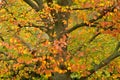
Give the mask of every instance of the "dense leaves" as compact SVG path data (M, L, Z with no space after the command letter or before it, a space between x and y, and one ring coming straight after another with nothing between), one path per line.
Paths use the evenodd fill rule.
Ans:
M74 79L83 80L89 79L87 80L106 80L113 79L115 80L120 79L120 64L119 60L120 52L119 46L120 47L120 0L0 0L0 79L9 80L9 79L22 80L70 80Z

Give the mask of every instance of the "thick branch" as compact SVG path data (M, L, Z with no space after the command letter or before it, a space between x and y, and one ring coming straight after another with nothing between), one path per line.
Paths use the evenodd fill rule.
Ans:
M31 0L23 0L36 11L38 12L40 9L39 9L38 5L37 5Z
M61 6L71 6L73 2L72 0L57 0L57 4L59 4Z
M100 62L100 64L96 65L95 65L94 69L93 69L89 71L91 73L89 75L85 77L82 77L78 80L87 80L88 76L89 78L90 76L101 68L107 65L108 64L114 59L120 56L120 51L118 51L120 47L120 43L119 41L113 53L108 57Z
M44 9L43 8L43 0L35 0L35 1L38 5L40 10Z
M115 5L111 7L109 7L107 8L102 10L100 13L101 15L96 18L97 19L92 19L87 22L89 23L93 23L98 20L102 18L104 16L109 12L113 12L114 8L115 10L116 5ZM80 23L82 24L77 24L65 32L66 33L70 33L78 28L82 27L83 26L89 26L89 24L85 23Z
M65 32L66 33L70 33L80 27L84 26L88 26L88 24L84 23L80 23L82 24L77 24Z

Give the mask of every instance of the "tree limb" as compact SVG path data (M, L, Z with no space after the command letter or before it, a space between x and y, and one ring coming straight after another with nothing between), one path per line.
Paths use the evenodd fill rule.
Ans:
M90 76L101 68L105 66L111 62L111 61L120 56L120 51L118 51L120 47L120 43L119 41L113 53L108 57L100 62L100 64L96 65L95 65L94 69L88 71L91 73L89 75L85 77L82 77L78 80L87 80L88 76L89 78Z
M43 0L35 0L35 1L38 5L40 10L44 9L43 8Z
M113 12L114 8L115 10L116 5L114 5L112 6L102 10L101 12L100 10L100 17L99 15L96 19L92 19L87 22L89 23L93 23L98 20L102 18L104 16L109 12ZM85 23L79 23L81 24L76 24L76 25L64 32L66 33L70 33L78 28L82 27L83 26L89 26L89 24Z
M99 27L98 27L96 32L94 33L97 33L93 35L90 39L90 40L87 41L88 44L90 44L95 38L101 34L103 34L99 31ZM115 25L112 25L106 28L102 28L102 29L107 30L112 30L110 31L117 29L112 27ZM84 47L86 46L84 42L83 44L80 45L77 50L79 51ZM92 27L97 27L95 25Z
M78 8L65 8L68 10L93 10L95 8L99 8L97 7L92 8L94 7L88 7L82 8L76 7Z
M93 35L91 39L90 37L90 40L86 43L89 43L90 44L95 38L101 34L101 32L97 32L99 33ZM85 44L85 43L81 45L80 45L77 50L77 51L81 51L82 48L87 46ZM76 55L77 55L77 54L76 53Z
M32 23L28 22L28 24L22 26L19 22L18 25L19 28L26 27L31 27L38 28L43 31L46 32L47 31L47 27L39 25ZM17 18L13 16L15 15L6 8L4 8L8 13L12 15L14 20L17 20Z
M21 41L21 43L29 49L30 52L31 50L31 53L37 50L29 44L31 43L28 43L25 41L19 36L15 34L14 36L19 40Z
M95 38L96 40L96 37L100 35L101 33L102 35L102 33L98 31L100 29L98 28L96 32L97 33L93 35L87 42L80 45L77 49L77 51L82 51L80 50L84 47L86 47L85 43L86 45L86 43L90 44ZM112 26L105 28L102 29L106 30L110 29L111 31L116 29L117 28L113 28L113 24ZM76 51L76 54L74 55L78 55ZM94 24L94 26L95 26L95 25Z
M38 12L40 10L39 6L35 4L32 0L23 0L36 11Z

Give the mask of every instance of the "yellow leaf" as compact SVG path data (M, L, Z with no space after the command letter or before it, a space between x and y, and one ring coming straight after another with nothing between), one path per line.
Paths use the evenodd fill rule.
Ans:
M71 67L66 68L69 70L71 70Z
M46 70L45 73L47 78L51 76L51 71L50 70Z
M100 3L99 6L104 6L104 4L102 3Z
M117 9L114 9L114 12L117 12Z
M11 38L10 41L12 43L13 43L17 42L15 38Z
M65 24L67 24L67 21L65 20L61 21Z

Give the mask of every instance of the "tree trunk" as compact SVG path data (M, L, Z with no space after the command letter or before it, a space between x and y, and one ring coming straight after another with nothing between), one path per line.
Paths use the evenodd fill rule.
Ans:
M70 12L67 12L63 11L60 9L59 11L55 11L51 12L51 14L54 18L55 25L54 28L54 32L56 35L57 36L53 39L56 40L57 39L58 41L61 37L62 39L63 34L62 36L62 34L68 26L68 20L70 16ZM71 80L70 74L69 70L68 72L61 74L57 72L53 73L52 80ZM72 2L72 0L57 0L58 5L63 6L70 6ZM64 50L62 54L63 57L62 57L64 61L65 61L67 49L67 44L66 47L62 49ZM60 64L60 68L62 69L61 65L62 66L67 67L63 64ZM66 38L68 37L66 35L65 33L64 36L66 36ZM67 42L67 40L68 39L66 39L66 44Z

